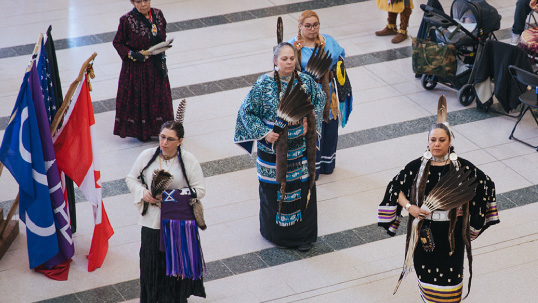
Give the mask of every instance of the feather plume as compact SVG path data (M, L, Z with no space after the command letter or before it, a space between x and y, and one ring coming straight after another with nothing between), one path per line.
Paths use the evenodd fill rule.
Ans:
M176 112L175 121L180 123L183 124L186 107L186 99L182 99L178 105Z
M316 44L311 57L310 57L305 68L305 72L311 76L315 79L319 79L328 72L332 62L332 57L330 53L320 46Z
M277 20L277 30L276 34L277 36L277 44L279 44L283 42L283 25L282 18L279 16Z
M471 171L464 172L456 170L452 165L450 171L442 177L424 200L421 208L429 212L437 210L450 210L458 207L468 202L474 197L477 183L473 184L476 177L469 178ZM406 250L406 255L405 260L401 274L394 291L395 294L404 276L412 269L414 251L417 245L420 226L420 221L415 219L412 224L412 228L408 246Z
M438 101L437 116L437 122L439 123L443 123L447 122L447 104L446 99L444 95L441 95Z

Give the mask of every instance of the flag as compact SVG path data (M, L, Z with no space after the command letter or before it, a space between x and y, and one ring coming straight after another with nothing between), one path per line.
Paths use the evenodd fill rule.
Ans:
M47 57L42 43L37 72L31 73L29 81L35 109L45 164L51 203L54 214L55 223L59 247L58 254L43 264L35 268L36 271L44 273L47 277L57 280L67 280L69 271L69 264L71 259L74 254L74 247L70 225L69 214L65 203L52 140L50 129L50 112L46 110L50 103L47 100L50 96L52 92L50 75L46 75L48 66Z
M45 46L44 44L49 65L49 71L52 84L54 99L54 104L57 110L59 109L63 101L63 95L62 91L56 54L54 42L51 34L52 26L49 26L45 38ZM51 115L51 118L54 119L54 115Z
M100 169L94 142L95 138L95 123L92 103L85 74L82 80L77 85L61 126L53 137L53 141L59 170L71 178L78 186L84 195L92 205L95 225L92 241L88 258L88 271L92 271L101 266L105 258L108 248L108 240L114 233L107 216L102 200Z
M51 124L52 120L56 114L57 110L56 105L54 94L54 90L52 86L52 80L50 72L49 63L48 57L44 47L43 41L41 41L40 52L37 67L42 92L43 96L44 107L48 120L49 125Z
M50 107L56 106L51 112L51 120L54 120L56 111L59 110L63 102L63 95L59 73L58 62L56 55L54 41L51 34L52 26L49 26L46 33L45 40L45 45L44 45L49 65L49 71L54 100L49 103ZM75 197L73 181L64 175L61 176L65 200L68 204L72 234L76 232L76 216Z
M37 77L35 65L33 65L31 71L25 74L20 90L0 147L0 160L11 173L19 185L19 218L26 224L27 243L30 268L34 268L46 262L58 254L58 241L50 197L45 164L39 131L29 79L31 75Z

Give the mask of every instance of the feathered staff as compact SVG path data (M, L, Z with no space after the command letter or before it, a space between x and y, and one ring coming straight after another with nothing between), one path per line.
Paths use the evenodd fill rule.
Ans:
M313 77L313 79L322 84L322 89L326 94L326 102L323 113L323 117L324 121L328 122L331 103L332 99L330 95L329 80L329 69L331 65L332 61L332 57L330 53L320 46L321 45L316 44L311 57L309 59L305 68L305 73ZM335 112L335 116L337 115Z
M272 130L280 135L275 144L276 158L276 181L281 184L280 192L281 196L278 209L278 223L281 214L283 201L285 197L286 180L287 172L287 156L288 148L287 144L288 138L288 124L293 124L299 122L302 118L306 116L308 120L307 144L312 140L308 138L315 138L315 125L314 106L310 100L309 95L302 89L301 85L297 84L292 88L295 79L295 75L293 72L290 81L282 99L279 103L277 110L277 119ZM313 172L315 175L315 153L314 155ZM310 176L311 180L315 180L315 176ZM310 160L309 163L309 174L311 174L310 170ZM311 195L309 191L308 198ZM313 130L313 135L311 130Z
M470 201L474 196L477 183L473 183L477 177L468 178L472 170L465 172L456 170L452 165L450 170L447 174L443 176L425 199L421 208L431 213L436 210L448 210L456 208ZM396 293L404 276L411 270L413 262L413 256L418 240L419 229L421 228L420 220L415 219L412 223L412 228L406 253L405 260L402 271L394 291Z
M332 62L332 57L330 53L323 48L318 44L316 44L311 57L310 57L305 68L305 72L316 80L320 79L328 72Z
M166 190L173 180L173 176L168 172L162 169L157 169L153 171L152 180L150 188L151 194L154 198L161 194ZM149 204L150 203L142 199L140 201L144 203L142 215L146 214ZM160 201L156 203L156 206L160 207Z

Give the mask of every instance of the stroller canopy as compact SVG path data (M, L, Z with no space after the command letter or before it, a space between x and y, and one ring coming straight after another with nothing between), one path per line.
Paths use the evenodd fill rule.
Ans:
M478 36L483 35L487 35L499 29L500 29L500 23L501 17L496 9L484 0L456 0L452 3L451 16L454 19L464 23L476 23L478 29L482 30L478 32Z

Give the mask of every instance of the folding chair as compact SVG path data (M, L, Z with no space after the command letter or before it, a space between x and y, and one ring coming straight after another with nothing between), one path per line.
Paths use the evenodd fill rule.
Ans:
M513 65L510 65L508 68L510 73L512 77L516 82L521 94L519 97L522 107L520 113L509 137L509 139L513 139L525 144L536 149L538 152L538 146L534 146L526 142L519 139L514 136L514 132L518 124L521 120L527 111L530 111L537 125L538 125L538 121L535 112L532 110L538 110L538 95L536 89L538 85L538 75L524 70ZM525 89L529 86L533 88L530 91ZM522 83L525 87L523 89L521 86Z

